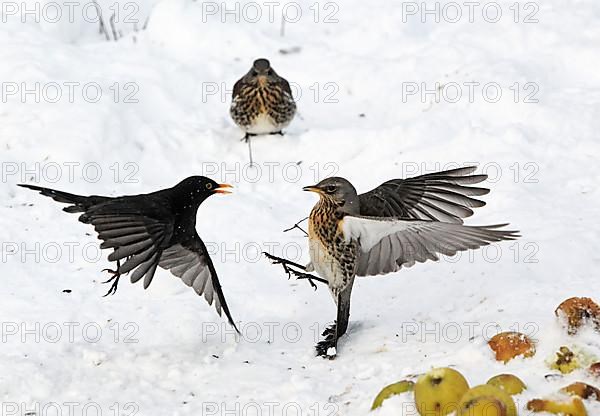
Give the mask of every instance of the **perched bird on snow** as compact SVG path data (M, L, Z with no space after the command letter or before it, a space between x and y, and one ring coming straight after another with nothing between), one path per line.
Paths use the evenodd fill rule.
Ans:
M473 215L472 208L484 206L485 202L471 197L487 194L490 189L468 186L484 181L488 175L472 175L476 167L466 167L404 179L393 179L366 193L359 195L352 184L344 178L333 177L302 189L319 194L319 201L312 210L309 217L309 245L310 263L305 267L271 255L266 255L276 264L282 264L288 274L293 273L299 278L320 281L327 284L337 306L337 322L323 332L325 339L316 345L317 355L335 358L338 339L347 331L349 317L351 293L355 277L386 274L430 260L439 260L438 254L451 256L460 251L477 248L503 240L512 240L519 237L518 232L500 229L507 224L483 226L464 226L461 219ZM301 268L308 272L315 271L320 277L296 271L289 267Z
M232 102L230 109L230 114L233 120L245 133L243 140L247 142L249 147L250 164L252 164L252 154L250 140L251 136L270 134L283 134L282 130L290 124L296 112L296 105L288 81L278 75L271 66L269 61L263 58L255 60L249 72L236 82L233 89Z
M112 248L113 252L108 256L108 260L117 262L116 270L107 270L114 274L106 283L113 282L111 287L105 296L116 292L120 276L133 271L130 282L134 283L144 278L144 288L149 287L158 266L169 271L195 290L198 295L203 295L210 306L214 302L218 315L223 310L230 324L237 330L228 307L214 266L204 243L198 235L195 228L197 211L202 202L210 196L219 193L230 193L226 189L232 186L225 184L219 184L208 178L200 176L192 176L182 181L173 187L147 194L114 197L98 196L81 196L32 185L20 184L20 186L34 190L59 202L71 205L62 209L70 213L82 212L78 221L93 225L101 241L100 249Z

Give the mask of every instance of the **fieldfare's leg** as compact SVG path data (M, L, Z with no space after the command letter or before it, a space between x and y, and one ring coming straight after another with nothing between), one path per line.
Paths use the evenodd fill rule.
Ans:
M299 226L299 224L308 219L310 217L305 217L305 218L299 221L291 227L284 230L283 231L283 232L287 232L292 230L296 228L303 232L307 237L308 235L308 234L304 229Z
M337 354L337 343L339 339L346 332L348 327L352 284L351 284L338 294L337 310L337 319L335 323L327 328L325 330L322 334L325 338L316 345L316 349L317 355L325 358L334 359Z
M307 279L312 287L316 290L317 286L314 282L315 280L322 283L328 284L327 280L321 278L308 273L299 272L299 271L292 269L292 267L298 268L302 270L306 271L306 267L299 264L283 258L277 257L265 252L262 253L274 264L281 264L284 270L288 275L288 279L291 278L292 274L298 279Z
M282 131L282 130L278 131L269 133L271 135L279 135L283 136L285 134Z
M250 164L251 168L253 165L253 161L251 143L251 137L257 135L255 134L254 134L246 132L245 136L241 139L241 141L245 141L248 145L249 156Z
M112 275L107 281L101 282L104 284L112 282L114 280L110 288L106 294L102 296L105 297L109 295L113 295L116 293L119 281L121 274L119 271L120 266L120 262L121 261L117 260L117 265L116 270L112 270L107 268L102 270L103 272L106 271L113 274Z

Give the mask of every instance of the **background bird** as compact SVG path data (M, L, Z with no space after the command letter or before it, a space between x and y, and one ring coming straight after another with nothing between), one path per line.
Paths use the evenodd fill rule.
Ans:
M232 102L230 109L230 113L233 120L245 133L243 140L248 143L250 162L252 166L251 136L269 134L283 134L282 130L290 124L296 112L296 105L288 81L278 75L273 69L267 59L262 58L255 60L249 72L236 82L233 89Z
M490 189L468 186L484 181L488 175L471 175L476 167L467 167L410 178L390 180L369 192L359 195L351 183L343 178L336 177L328 178L313 186L307 186L304 190L319 193L320 199L309 215L309 245L310 263L302 269L308 272L315 271L321 278L299 272L292 272L299 277L326 282L337 306L337 322L323 332L325 339L316 345L318 355L334 357L336 353L337 340L346 332L349 318L351 293L355 276L369 276L389 273L430 260L439 260L438 254L451 256L460 251L477 248L503 240L511 240L519 237L518 232L499 229L507 224L484 226L464 226L462 219L473 214L472 208L484 206L485 202L471 197L487 194ZM268 256L276 263L283 264L287 272L300 265L272 256Z
M93 225L101 241L101 249L112 248L113 252L108 256L108 260L117 262L117 270L111 271L114 275L105 283L114 282L106 295L115 293L121 275L131 272L131 282L134 283L144 278L144 289L148 288L158 266L169 271L195 290L198 295L203 295L210 306L214 302L218 315L223 310L230 324L237 330L228 307L214 266L204 243L198 235L195 228L197 211L201 203L211 195L219 193L229 193L225 188L231 188L226 184L219 184L208 178L200 176L192 176L182 181L173 187L148 194L115 197L97 196L81 196L32 185L20 184L20 186L34 190L59 202L72 204L62 209L68 213L82 212L78 221Z

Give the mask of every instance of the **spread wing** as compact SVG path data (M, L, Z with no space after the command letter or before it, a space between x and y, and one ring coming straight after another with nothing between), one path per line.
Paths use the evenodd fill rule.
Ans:
M100 239L104 241L100 244L101 249L112 248L113 252L108 257L108 261L119 261L120 265L117 269L118 274L131 273L131 282L135 283L144 277L144 289L149 286L154 276L163 249L170 239L173 233L173 217L166 208L148 199L140 203L127 202L125 198L117 198L107 202L93 206L80 216L80 221L93 225Z
M205 245L198 235L195 233L194 237L188 241L173 246L168 248L163 251L159 261L160 267L168 270L174 275L182 279L183 282L194 289L198 295L203 295L207 302L212 306L214 300L216 311L221 317L221 311L223 310L228 319L229 323L239 332L234 322L229 310L214 266Z
M143 278L144 289L149 288L158 266L170 270L172 274L180 278L189 286L193 287L197 294L203 295L210 305L214 303L219 316L223 310L232 326L237 330L229 311L214 266L202 241L195 232L188 242L169 246L173 234L175 218L169 208L161 204L160 199L149 198L144 195L112 198L96 196L86 197L31 185L20 185L39 192L60 202L73 204L64 209L68 212L84 212L78 219L84 223L93 225L101 241L100 249L114 249L108 257L108 261L118 261L117 276L131 272L131 282L135 283Z
M486 202L470 197L488 194L490 189L469 186L465 186L479 183L487 179L487 175L471 175L477 168L472 166L423 175L406 179L393 179L366 193L359 195L361 215L377 217L392 217L461 223L463 218L471 216L473 212L471 208L484 206Z
M484 226L466 226L461 224L419 220L408 220L393 218L382 218L345 216L343 220L343 230L345 238L349 241L353 239L359 242L360 252L356 274L360 276L378 275L398 271L402 266L411 267L417 262L422 263L428 260L439 260L438 254L452 256L458 252L481 247L496 242L504 240L513 240L519 236L517 231L499 229L507 224Z

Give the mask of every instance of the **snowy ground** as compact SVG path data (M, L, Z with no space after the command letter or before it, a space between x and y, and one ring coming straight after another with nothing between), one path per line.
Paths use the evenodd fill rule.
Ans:
M463 18L455 24L456 9L440 4L440 23L434 15L421 16L420 3L369 1L274 3L272 20L266 2L227 3L228 15L222 3L181 0L112 3L100 1L110 38L109 15L117 8L115 27L123 37L108 42L93 21L95 14L86 3L75 3L70 11L64 3L27 3L3 1L0 31L2 98L0 107L2 259L0 393L4 415L43 414L195 415L365 415L380 387L435 366L455 365L475 385L500 372L513 372L531 387L518 401L522 409L528 398L544 396L575 380L590 381L582 372L548 382L545 360L561 345L579 344L600 356L599 338L590 332L570 339L554 320L554 307L570 296L598 296L598 227L600 132L600 4L593 0L525 2L502 1L470 11L461 1ZM475 163L490 176L487 203L468 224L509 222L523 233L523 239L378 278L361 279L355 284L350 329L334 362L313 357L316 334L334 319L334 305L325 287L313 292L306 282L288 281L282 271L257 255L261 249L307 262L306 240L299 231L281 232L308 214L316 198L300 189L332 174L348 178L363 192L385 180ZM177 279L160 270L148 291L124 281L115 296L104 298L106 255L99 256L94 230L61 211L57 203L16 186L23 181L85 194L135 194L167 187L194 173L235 184L233 196L211 198L200 208L197 229L210 246L230 308L245 337L237 340L223 319ZM258 138L253 143L258 170L247 167L247 150L228 115L229 91L256 57L266 57L295 87L299 113L284 137ZM495 362L484 341L499 329L524 331L538 340L537 356L503 365ZM388 401L379 414L408 414L408 396ZM421 90L435 91L437 82L447 86L437 103L433 92L421 98ZM495 85L502 86L502 98L495 102ZM289 13L282 35L281 11ZM589 406L590 415L600 414L600 406ZM55 22L57 4L63 16ZM498 7L503 16L494 24Z

